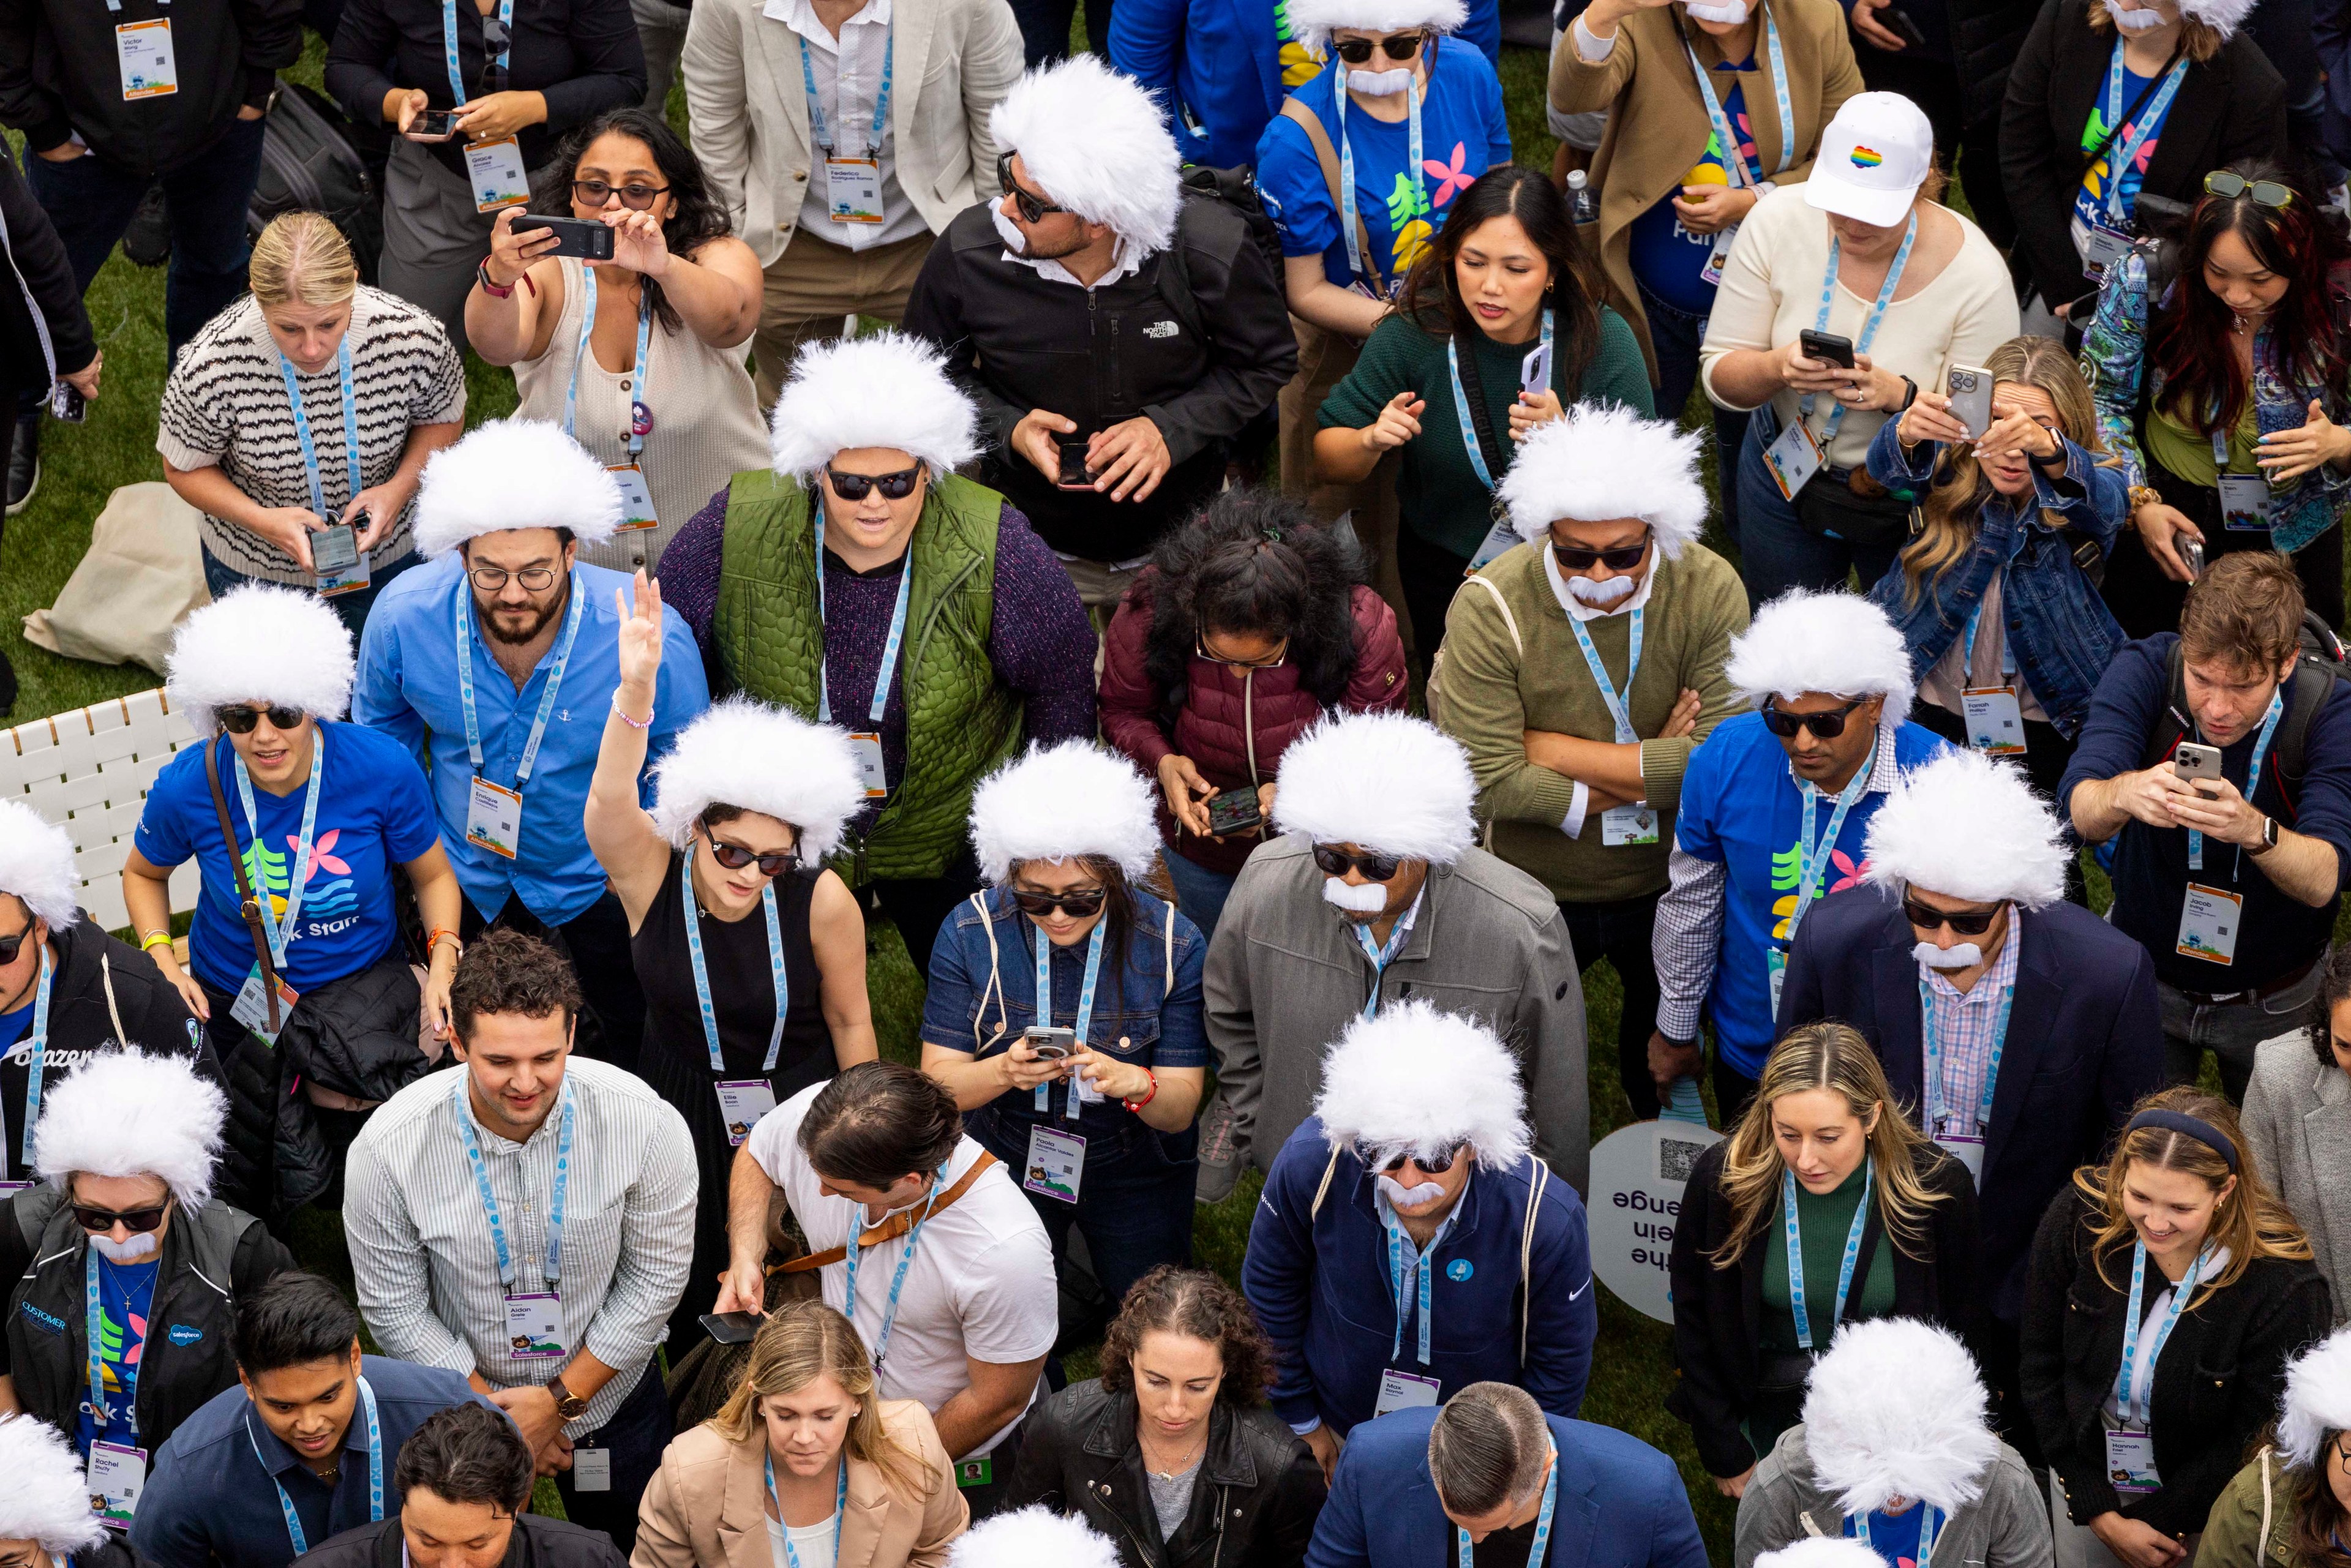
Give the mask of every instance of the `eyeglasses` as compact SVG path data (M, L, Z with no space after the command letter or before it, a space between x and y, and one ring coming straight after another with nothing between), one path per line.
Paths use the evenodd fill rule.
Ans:
M1312 848L1312 856L1317 866L1328 876L1343 877L1351 870L1358 870L1370 881L1383 883L1390 881L1396 875L1401 864L1401 857L1374 852L1351 855L1334 847L1318 844Z
M722 866L730 870L740 870L756 862L761 874L771 878L784 874L795 869L799 862L797 846L781 852L757 853L745 847L716 839L715 835L708 835L713 857Z
M248 735L256 728L265 710L246 706L232 706L214 709L214 716L223 729L234 735ZM273 705L265 709L272 727L283 732L298 728L307 716L301 709Z
M1801 727L1808 729L1819 739L1833 739L1844 734L1848 717L1864 705L1862 699L1847 703L1843 708L1813 714L1796 714L1782 711L1767 703L1761 716L1769 733L1782 738L1793 737Z
M2229 171L2216 171L2206 174L2202 189L2208 193L2226 199L2235 199L2249 194L2255 204L2273 209L2283 209L2293 203L2296 193L2282 183L2265 180L2251 180Z
M1262 669L1277 666L1285 662L1289 638L1283 637L1270 654L1256 659L1237 659L1222 656L1206 648L1205 634L1196 635L1196 656L1204 661L1230 669L1240 670Z
M1010 167L1013 152L1000 152L997 162L1001 193L1013 197L1023 218L1032 224L1040 222L1047 215L1065 212L1066 208L1050 204L1019 186L1013 177Z
M1560 568L1570 570L1588 570L1596 564L1605 565L1611 571L1626 572L1637 567L1647 553L1653 531L1645 531L1642 540L1635 545L1606 549L1595 549L1553 542L1551 549Z
M510 577L517 580L526 591L534 593L542 592L552 587L558 576L552 568L534 566L514 571L494 567L479 567L472 569L469 574L475 585L485 593L495 594L502 591Z
M1454 1145L1439 1155L1425 1157L1408 1151L1393 1155L1383 1161L1378 1156L1358 1150L1358 1155L1366 1166L1382 1175L1392 1175L1408 1162L1420 1171L1434 1176L1446 1174L1452 1168L1464 1145Z
M877 489L885 499L902 500L913 493L924 472L920 464L890 474L872 476L841 473L828 466L825 471L831 489L843 501L855 502L863 500L871 490Z
M1349 65L1360 65L1368 61L1375 47L1392 61L1401 63L1409 61L1419 52L1426 37L1424 32L1416 30L1391 35L1380 39L1353 38L1334 40L1332 46L1341 59Z
M112 1211L78 1204L71 1206L76 1221L87 1233L100 1234L111 1230L118 1222L131 1234L151 1233L160 1227L172 1203L168 1197L163 1203L152 1207L125 1211Z
M13 964L16 959L36 922L28 918L26 926L15 934L0 938L0 966Z
M570 183L574 201L596 208L606 207L611 195L618 194L626 208L640 211L650 210L656 197L670 191L670 186L656 187L638 183L618 187L604 181L574 179Z
M1050 894L1014 890L1012 895L1017 907L1033 918L1044 918L1059 911L1073 918L1088 918L1101 912L1106 901L1107 890L1100 887Z
M1947 925L1957 935L1970 936L1985 935L2002 912L1998 908L1987 913L1957 913L1936 910L1920 903L1907 890L1902 900L1905 917L1915 927L1929 930Z

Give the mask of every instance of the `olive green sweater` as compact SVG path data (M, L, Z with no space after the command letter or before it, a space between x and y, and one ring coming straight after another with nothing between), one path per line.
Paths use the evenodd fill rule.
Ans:
M1690 751L1721 719L1747 707L1723 674L1729 642L1750 622L1746 591L1732 567L1703 546L1691 544L1675 559L1660 560L1644 614L1644 654L1629 695L1628 716L1640 735L1656 737L1683 689L1697 689L1703 704L1695 737L1642 741L1641 760L1647 801L1660 812L1659 842L1604 848L1600 811L1589 811L1580 837L1571 841L1561 829L1573 803L1573 780L1527 759L1523 735L1531 728L1610 741L1615 733L1609 712L1544 571L1542 551L1521 543L1479 572L1510 608L1507 622L1493 591L1467 582L1453 600L1430 708L1441 727L1466 745L1480 790L1479 815L1491 823L1493 852L1541 880L1557 898L1576 902L1606 902L1663 891L1680 785ZM1630 613L1618 613L1584 623L1604 665L1621 691L1629 648Z

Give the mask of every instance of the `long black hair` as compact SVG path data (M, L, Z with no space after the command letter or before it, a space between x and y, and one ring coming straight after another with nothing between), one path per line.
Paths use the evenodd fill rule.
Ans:
M1152 620L1145 644L1145 674L1162 694L1186 688L1197 641L1203 632L1246 632L1289 641L1288 660L1299 668L1301 685L1327 708L1341 700L1357 663L1351 591L1366 578L1356 547L1316 522L1304 507L1269 489L1241 486L1223 492L1192 519L1163 538L1136 591L1149 594Z
M1552 270L1545 299L1554 312L1554 365L1552 384L1568 402L1598 350L1601 329L1598 278L1565 199L1543 173L1516 165L1504 165L1481 175L1456 199L1434 243L1425 249L1407 276L1400 310L1435 336L1467 336L1479 330L1459 289L1454 262L1468 235L1483 224L1499 217L1514 217Z
M543 214L568 216L571 214L571 184L581 158L597 139L610 132L644 143L671 195L674 210L662 225L665 245L673 255L687 256L706 243L732 233L726 211L712 194L699 160L664 120L634 105L609 110L591 119L567 136L536 183L534 208ZM641 282L664 330L675 332L683 324L655 279L645 277Z

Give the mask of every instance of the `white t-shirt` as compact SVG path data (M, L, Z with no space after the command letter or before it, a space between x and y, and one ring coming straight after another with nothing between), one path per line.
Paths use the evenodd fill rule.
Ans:
M1023 1363L1047 1355L1058 1333L1058 1296L1050 1240L1029 1203L999 1166L982 1176L955 1204L922 1224L880 1375L879 1397L916 1399L934 1413L968 1385L967 1358L998 1364ZM863 1228L863 1206L820 1192L819 1177L798 1145L799 1130L822 1084L795 1095L758 1122L747 1144L751 1155L780 1187L813 1252L845 1245L853 1221ZM890 1287L907 1243L903 1238L871 1248L860 1259L857 1303L846 1304L847 1263L835 1262L820 1270L824 1301L850 1315L870 1350L880 1332ZM983 1154L979 1145L966 1135L949 1163L946 1179L950 1186ZM974 1450L963 1459L990 1451L1017 1420Z
M786 1527L772 1516L767 1521L774 1568L836 1568L835 1543L839 1518L838 1510L834 1515L807 1527ZM790 1553L786 1552L787 1536L790 1543Z

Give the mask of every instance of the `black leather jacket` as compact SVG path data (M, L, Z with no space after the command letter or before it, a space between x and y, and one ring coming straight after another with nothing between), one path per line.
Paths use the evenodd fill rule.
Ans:
M1096 1379L1071 1385L1041 1403L1022 1423L1023 1441L1006 1510L1043 1502L1057 1511L1074 1513L1116 1542L1123 1568L1292 1568L1301 1561L1325 1499L1325 1481L1309 1449L1269 1407L1237 1409L1220 1401L1212 1411L1208 1444L1195 1482L1189 1512L1171 1541L1162 1539L1136 1436L1138 1406L1132 1392L1111 1393Z

